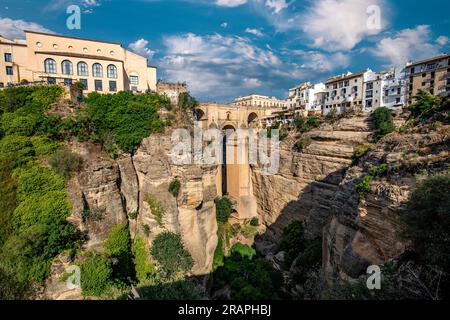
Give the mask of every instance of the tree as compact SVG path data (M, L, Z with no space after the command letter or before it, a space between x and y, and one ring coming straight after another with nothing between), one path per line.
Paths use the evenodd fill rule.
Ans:
M416 103L409 106L408 109L411 113L408 120L420 118L427 115L433 110L434 110L441 105L442 99L441 97L432 95L426 91L420 90L415 98L416 99Z
M111 278L113 271L109 259L101 255L97 254L89 255L81 265L81 287L83 296L94 296L98 297L105 293L105 292L111 283Z
M223 197L217 201L216 204L216 217L217 221L219 224L223 224L227 223L230 216L232 212L233 202L232 204L231 200L226 197Z
M388 108L382 107L377 109L376 109L374 113L373 112L373 117L375 124L376 129L375 134L375 138L377 141L379 140L386 135L394 131L395 130L395 126L393 121L392 112Z
M160 266L160 270L163 276L169 278L175 277L180 274L183 274L191 270L193 263L190 253L185 249L180 235L167 231L165 231L156 237L152 244L151 253Z

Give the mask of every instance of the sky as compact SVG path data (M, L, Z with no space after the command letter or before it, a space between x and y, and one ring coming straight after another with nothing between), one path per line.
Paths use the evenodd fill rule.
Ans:
M450 51L450 0L411 1L407 0L166 0L131 0L127 1L111 0L0 0L0 35L11 38L24 38L23 30L34 30L121 43L123 47L147 57L150 64L158 66L158 78L165 81L187 82L192 95L205 102L230 102L236 97L251 94L259 94L286 99L289 89L305 81L316 82L324 81L329 77L347 72L356 72L369 68L377 72L394 67L399 69L408 61L426 58ZM81 29L69 30L66 23L69 16L66 12L68 5L77 4L81 10Z

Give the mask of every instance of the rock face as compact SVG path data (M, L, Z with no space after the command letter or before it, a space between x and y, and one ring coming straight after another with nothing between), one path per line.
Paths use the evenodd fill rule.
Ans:
M301 152L293 152L293 145L296 139L292 136L280 145L280 169L277 175L261 175L260 170L256 167L252 169L254 194L257 199L259 219L265 227L265 236L276 243L280 238L283 229L291 222L295 220L305 221L307 236L311 239L319 237L331 214L333 198L347 169L351 164L354 147L362 143L366 142L371 133L371 123L367 117L355 117L350 119L342 119L334 124L322 125L319 129L306 133L312 140L312 144Z
M416 180L415 175L419 169L433 172L443 170L448 160L450 131L448 125L436 131L417 132L417 128L401 134L393 134L386 137L360 161L360 165L349 169L334 196L332 209L333 215L328 225L324 228L323 239L323 266L328 284L332 284L334 279L339 278L346 279L357 278L366 272L368 266L381 264L394 258L406 250L407 243L403 243L399 235L401 228L399 221L399 211L403 209L411 192L416 186ZM361 200L355 191L355 187L369 171L372 166L376 166L386 162L390 168L387 177L376 179L370 184L371 192Z
M150 247L153 240L157 235L166 230L180 234L187 250L191 253L194 263L191 271L192 275L203 275L211 273L214 253L217 243L217 227L215 210L216 186L215 180L217 167L193 165L175 166L171 160L171 131L165 134L153 135L143 140L141 146L136 152L134 156L124 155L114 160L104 153L98 145L73 141L68 147L82 158L83 169L68 182L68 201L72 204L72 215L67 219L88 237L84 245L84 249L103 251L103 245L112 227L118 224L128 224L132 238L138 235L143 237ZM150 195L165 209L161 225L156 220L147 201ZM44 297L53 299L64 296L65 289L55 280L49 284L48 294ZM170 182L176 178L182 183L177 199L168 191ZM60 270L51 274L50 279L57 279L62 267L60 262L55 260L52 270ZM136 220L130 219L129 215L138 212ZM76 294L68 293L67 298L77 298ZM144 225L148 225L149 234L144 233Z

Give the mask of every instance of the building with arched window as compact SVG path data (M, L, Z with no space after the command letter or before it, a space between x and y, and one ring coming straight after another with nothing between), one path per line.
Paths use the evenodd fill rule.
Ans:
M119 43L109 42L30 31L25 31L26 40L8 39L0 36L0 51L5 58L0 60L0 67L8 72L0 72L0 85L5 86L9 83L34 82L44 82L54 84L69 85L78 81L84 83L85 93L96 91L104 93L130 90L135 92L156 91L157 87L157 68L150 65L148 59L124 48Z

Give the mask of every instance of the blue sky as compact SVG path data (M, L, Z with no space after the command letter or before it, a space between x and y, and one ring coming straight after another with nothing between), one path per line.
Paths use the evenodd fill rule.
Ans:
M60 34L118 42L124 46L148 57L150 62L158 66L158 78L169 81L187 81L193 95L204 101L227 102L238 96L255 93L286 98L288 89L304 81L323 81L330 76L348 71L357 72L368 67L378 71L394 66L399 67L409 60L419 59L450 51L450 2L446 0L430 0L426 2L399 0L395 1L379 0L132 0L128 1L108 0L54 0L50 1L30 0L0 0L0 34L7 37L23 37L22 29L30 29L54 32ZM82 8L81 30L68 30L66 26L66 7L71 4L77 4Z

